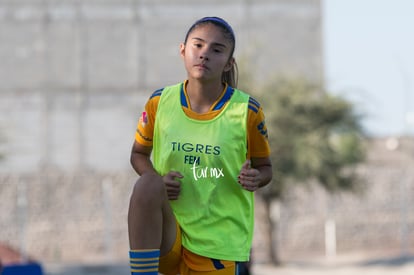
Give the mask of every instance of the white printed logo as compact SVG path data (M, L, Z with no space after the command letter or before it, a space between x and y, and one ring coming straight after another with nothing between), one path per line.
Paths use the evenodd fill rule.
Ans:
M194 178L197 182L198 179L213 178L217 179L220 178L224 177L224 175L223 168L204 167L196 166L197 162L195 162L194 161L193 166L191 169L193 173Z

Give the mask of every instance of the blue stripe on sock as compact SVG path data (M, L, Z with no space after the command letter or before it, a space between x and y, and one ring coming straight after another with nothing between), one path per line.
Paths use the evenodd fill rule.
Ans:
M158 250L139 251L135 251L135 250L129 252L130 258L156 258L160 256L160 250L156 249Z

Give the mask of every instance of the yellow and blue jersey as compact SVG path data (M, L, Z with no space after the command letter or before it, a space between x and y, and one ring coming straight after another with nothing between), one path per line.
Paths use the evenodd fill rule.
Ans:
M266 127L264 114L261 105L251 96L248 103L247 128L247 158L261 158L270 156L270 147L268 141L267 127ZM158 91L153 92L146 104L145 109L142 113L139 119L136 130L135 139L137 142L145 146L152 146L153 142L154 128L158 106L163 89L156 90ZM229 101L234 91L232 87L226 85L222 92L221 96L217 100L211 107L207 113L200 114L191 110L191 108L185 87L186 82L181 84L180 98L181 106L186 115L190 118L197 120L210 120L217 117Z

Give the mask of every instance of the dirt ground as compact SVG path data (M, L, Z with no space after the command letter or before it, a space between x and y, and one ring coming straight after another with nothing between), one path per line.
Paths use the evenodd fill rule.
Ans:
M254 265L252 271L253 275L362 275L392 275L396 274L401 275L410 275L414 274L414 255L400 255L396 256L390 255L385 256L381 255L367 257L363 255L353 254L351 255L346 255L338 256L333 259L320 258L316 258L305 261L292 262L288 262L279 267L277 267L266 265Z
M353 254L353 255L338 256L333 259L320 258L308 259L302 261L290 262L285 262L282 266L278 267L264 264L255 264L252 269L252 275L362 275L410 275L414 274L414 255L399 256L387 255L389 256L368 257ZM46 275L129 275L130 273L127 264L97 265L69 265L45 264L44 269Z

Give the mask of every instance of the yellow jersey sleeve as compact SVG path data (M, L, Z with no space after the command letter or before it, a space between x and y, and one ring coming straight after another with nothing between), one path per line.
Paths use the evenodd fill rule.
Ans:
M248 118L248 126L247 124L248 130L248 157L259 158L270 157L270 146L268 141L268 137L267 126L266 126L264 113L261 107L256 108L258 109L253 110L249 107Z
M149 99L146 104L143 112L142 112L137 124L135 136L135 141L140 144L146 146L153 146L153 138L155 118L158 105L160 99L161 91L159 90L154 92Z

